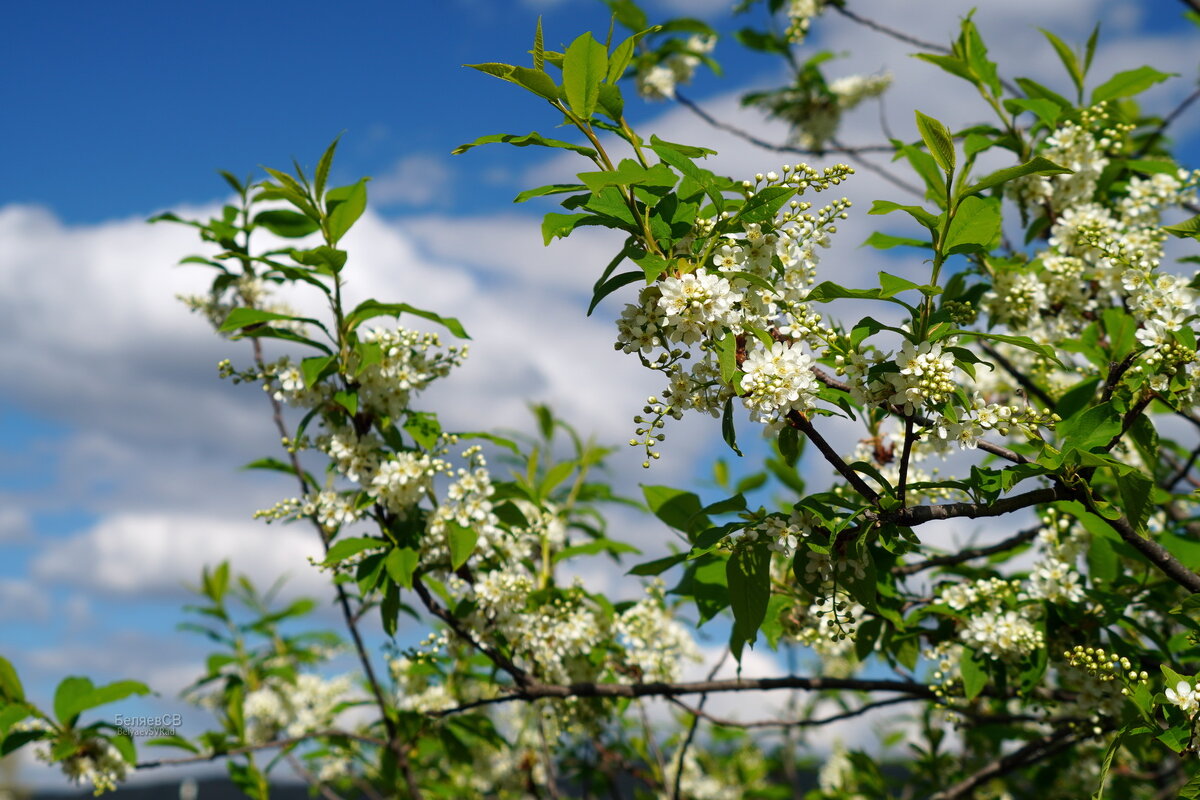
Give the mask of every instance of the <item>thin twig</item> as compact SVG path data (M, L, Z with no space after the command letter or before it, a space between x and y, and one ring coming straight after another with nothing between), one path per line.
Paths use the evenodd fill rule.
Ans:
M781 720L771 719L746 722L716 716L704 711L699 707L693 707L673 697L667 697L668 701L698 718L702 718L712 724L724 727L744 729L775 728L792 728L815 727L853 718L879 708L898 704L923 700L924 698L902 696L865 704L861 707L821 718L810 718L790 720Z
M710 126L730 133L761 148L777 152L792 153L807 156L824 156L832 152L855 156L865 152L895 152L896 148L890 144L844 145L838 144L831 147L818 149L801 147L793 145L775 143L762 139L747 131L715 118L696 102L676 91L675 100L698 116Z
M898 177L886 168L863 156L859 150L841 145L835 137L831 141L834 145L834 151L846 153L856 160L856 165L876 174L883 178L898 188L917 197L924 198L926 193L923 189Z
M1083 740L1087 736L1071 735L1069 729L1040 738L1009 754L996 759L962 781L932 796L929 800L956 800L970 796L974 789L992 779L1006 774L1014 770L1045 759L1068 749Z
M708 698L708 693L703 693L699 700L691 721L688 732L679 750L677 768L673 787L672 800L681 800L681 789L686 753L693 741L702 714L702 710ZM721 657L714 665L708 674L707 679L712 681L730 654L730 649L726 648ZM684 705L673 698L667 698L672 702L680 705Z
M1164 117L1162 121L1149 136L1133 158L1140 158L1146 155L1163 136L1167 128L1193 104L1200 98L1200 86L1178 104L1171 112Z
M624 684L602 683L579 683L566 685L532 684L500 696L473 701L448 709L428 712L428 716L443 717L485 706L549 698L612 698L673 697L695 694L792 689L815 691L840 690L871 692L895 692L933 700L937 696L926 684L905 680L804 677L791 675L771 678L710 680L690 682L657 682Z
M911 44L922 49L943 54L950 54L950 49L944 46L922 40L898 30L893 29L875 21L858 15L846 9L842 4L829 4L835 11L859 24L905 43Z
M345 800L334 791L324 782L311 773L295 755L289 752L284 756L289 764L311 788L315 788L327 800Z
M135 768L139 770L159 767L192 764L214 761L218 759L265 750L288 747L311 740L329 738L344 738L385 748L389 743L381 739L339 730L325 730L299 736L239 747L211 753L185 757L160 759L138 763Z
M487 656L492 662L511 676L518 686L532 684L533 680L526 671L517 665L509 658L499 651L479 641L464 628L453 614L434 599L418 574L413 579L413 587L424 605L432 614L442 620L452 631L475 649Z
M905 576L915 574L933 567L953 565L977 558L985 557L1012 549L1028 542L1035 538L1042 526L1036 526L1024 530L1009 538L990 546L964 549L957 553L934 557L918 562L893 567L891 571L894 575Z

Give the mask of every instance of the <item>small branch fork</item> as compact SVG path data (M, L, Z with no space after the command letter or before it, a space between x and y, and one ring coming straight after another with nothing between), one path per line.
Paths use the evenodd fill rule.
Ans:
M1069 749L1089 737L1088 734L1075 734L1068 729L1058 731L1033 741L1021 748L989 763L972 775L947 789L931 796L930 800L957 800L970 797L974 789L994 778L999 777L1020 768L1052 757Z

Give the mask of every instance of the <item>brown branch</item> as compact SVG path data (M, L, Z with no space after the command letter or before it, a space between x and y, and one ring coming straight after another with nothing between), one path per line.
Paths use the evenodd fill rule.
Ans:
M482 653L501 669L510 675L518 686L524 687L535 683L529 674L501 652L479 641L459 623L457 617L434 599L421 579L420 575L414 575L412 586L427 609L446 624L452 631L475 649Z
M985 557L1012 549L1028 542L1035 538L1042 526L1035 526L1020 532L1009 538L990 546L964 549L957 553L934 557L918 562L893 567L891 571L894 575L905 576L915 574L933 567L953 565L977 558Z
M1169 466L1174 469L1174 473L1162 482L1161 486L1169 491L1182 480L1187 478L1192 485L1200 488L1200 482L1188 475L1200 456L1200 444L1192 450L1187 461L1181 464L1169 454L1164 453L1163 456Z
M759 147L776 152L791 153L807 156L821 157L831 153L840 153L856 157L865 152L895 152L896 148L890 144L877 144L852 146L837 144L829 148L815 149L775 143L760 138L742 129L719 120L715 118L694 101L676 92L675 100L698 116L709 125L717 129L723 130Z
M1197 88L1177 105L1162 121L1154 130L1139 149L1134 157L1135 159L1144 157L1164 135L1167 128L1194 103L1200 98L1200 88ZM1200 0L1196 0L1196 10L1200 14Z
M949 503L902 508L887 512L864 512L866 519L895 523L907 527L911 527L932 521L959 518L974 518L1000 516L1035 505L1076 498L1073 491L1061 485L1033 490L1017 495L1001 498L989 503Z
M834 146L832 151L845 153L856 160L856 165L876 174L903 191L921 198L925 198L925 191L919 187L898 177L886 168L863 156L861 150L844 146L834 137L831 142Z
M1042 737L1009 754L996 759L962 781L931 796L930 800L954 800L969 797L974 789L992 779L1006 774L1014 770L1051 757L1070 748L1087 737L1087 735L1072 735L1069 729Z
M943 54L950 54L950 49L944 46L922 40L905 33L851 12L840 4L834 3L829 6L850 20L902 42L913 45L922 49Z
M351 609L348 595L342 584L334 582L336 597L345 623L353 641L357 657L362 666L376 704L380 710L385 729L399 759L403 757L397 737L398 732L394 721L389 713L389 709L357 624L359 618ZM283 417L282 403L272 393L267 392L272 411L273 420L282 440L289 440L290 436ZM295 448L285 447L294 473L300 485L302 495L308 495L309 485ZM325 553L329 553L330 539L325 530L315 516L309 516L309 520L318 533ZM253 338L253 349L256 365L261 373L265 368L261 340ZM413 797L420 798L419 792Z
M867 18L855 14L847 9L841 4L830 4L837 12L859 24L902 42L927 50L941 54L950 54L952 51L944 46L925 41ZM998 78L1001 85L1009 92L1014 95L1021 95L1020 90L1006 79Z
M428 712L428 716L443 717L484 706L549 698L607 698L674 697L695 694L792 689L815 691L831 691L896 692L920 698L935 699L936 695L927 685L913 681L786 676L770 678L710 680L678 683L662 682L624 684L600 683L582 683L559 685L533 683L500 696L473 701L445 710Z
M842 458L817 431L806 416L792 409L787 416L788 422L803 433L814 443L825 458L847 481L864 499L873 504L877 504L879 496Z
M311 789L315 789L327 800L344 800L342 797L332 790L329 786L314 775L304 765L295 755L290 752L286 754L286 758L289 764L301 777Z
M702 718L715 725L739 729L815 727L852 718L882 707L921 700L925 698L901 696L866 704L858 708L846 711L826 717L791 720L763 720L747 722L719 717L703 711L700 707L693 707L673 697L668 697L667 700L697 718Z
M160 759L152 761L140 762L134 768L140 770L168 766L192 764L214 761L221 758L236 756L271 749L290 747L311 740L321 738L344 738L381 747L388 747L388 742L378 738L361 735L339 730L325 730L299 736L239 747L226 750L186 757Z

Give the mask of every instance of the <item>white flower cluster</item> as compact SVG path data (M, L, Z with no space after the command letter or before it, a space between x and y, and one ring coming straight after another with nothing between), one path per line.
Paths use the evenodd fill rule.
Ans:
M636 669L636 679L645 682L659 681L672 682L681 680L684 661L701 661L700 651L688 629L673 618L663 599L663 586L659 583L647 588L647 597L622 612L614 622L614 632L625 651L623 659L625 665Z
M803 413L813 407L818 385L812 371L813 359L798 347L776 341L770 348L758 347L749 352L743 365L745 375L742 380L743 398L753 420L764 423L773 428L781 426L788 413L794 411Z
M637 90L642 97L649 100L662 100L674 98L677 85L689 83L701 61L699 56L711 53L716 44L716 38L712 36L693 35L684 43L684 51L671 53L658 64L645 64L639 67L635 79Z
M891 72L877 75L853 75L836 79L827 85L828 96L822 94L815 100L810 100L803 105L803 114L789 115L788 120L791 124L790 138L794 144L804 149L823 150L828 142L835 137L844 114L870 98L879 96L890 87L893 80Z
M970 616L959 632L960 640L969 647L994 659L1019 659L1044 646L1044 633L1035 625L1031 615L1039 612L1038 607L1029 605L1008 606L1022 598L1020 581L997 578L989 578L941 586L938 593L939 600L957 611L970 611Z
M340 703L347 702L352 683L348 675L327 680L316 674L300 673L293 684L275 680L250 692L245 697L243 703L247 739L253 742L267 742L282 733L289 737L296 737L330 726L337 715Z
M1044 646L1044 633L1018 610L989 609L975 613L968 621L966 627L961 633L964 642L977 651L996 659L1021 658Z
M81 741L70 754L58 762L63 772L69 780L78 785L90 784L96 794L116 790L116 784L125 780L130 767L116 747L105 739L91 738ZM32 718L15 724L11 729L15 732L54 731L53 726L44 719ZM49 740L43 740L33 744L33 753L38 760L48 764L54 763Z
M825 0L789 0L786 12L788 20L788 26L785 34L789 42L796 44L802 43L807 36L813 18L819 16L824 7Z
M476 531L478 552L485 557L500 554L504 546L503 535L491 499L495 491L485 458L479 446L471 446L460 454L467 465L454 471L454 478L447 487L442 501L427 518L427 537L422 546L422 563L431 564L445 561L449 558L448 526L455 524Z
M1130 178L1125 195L1113 209L1095 202L1097 182L1111 155L1122 155L1124 127L1094 130L1103 120L1103 108L1091 110L1080 123L1066 123L1048 139L1042 155L1075 171L1070 175L1032 176L1013 183L1016 198L1047 213L1052 222L1045 250L1027 264L999 271L982 302L993 323L1003 324L1011 332L1051 346L1079 339L1085 329L1109 306L1130 310L1138 322L1137 340L1145 349L1132 373L1146 373L1154 390L1166 391L1173 375L1184 375L1183 402L1191 402L1189 388L1200 375L1200 364L1193 348L1179 345L1173 334L1188 324L1198 310L1196 293L1178 276L1158 272L1165 235L1159 227L1162 210L1194 200L1200 173L1183 170ZM1092 367L1078 356L1072 365L1070 353L1061 354L1069 370L1049 373L1030 352L1000 348L1019 369L1039 374L1055 389L1078 381L1078 372Z
M814 350L835 334L805 302L816 276L817 248L827 246L839 220L845 219L849 202L843 198L813 212L811 204L795 200L781 209L771 223L743 223L738 230L712 236L716 220L699 221L690 236L676 248L674 266L640 292L637 303L627 305L618 319L616 349L637 354L647 367L663 372L669 381L661 402L653 397L643 412L655 417L634 421L647 424L630 444L646 446L648 455L663 436L656 431L666 416L678 418L689 408L716 416L736 390L722 378L719 350L733 348L742 373L740 393L754 420L776 426L790 412L812 409L818 387L811 370ZM852 170L841 164L820 172L805 165L784 165L780 173L760 174L742 184L749 202L764 189L775 187L821 191L841 182ZM688 368L682 363L698 355Z
M690 751L683 755L682 775L677 775L680 771L680 760L678 756L671 758L664 772L665 785L669 787L675 786L676 777L679 777L680 797L694 798L694 800L738 800L744 796L743 787L730 785L705 770Z

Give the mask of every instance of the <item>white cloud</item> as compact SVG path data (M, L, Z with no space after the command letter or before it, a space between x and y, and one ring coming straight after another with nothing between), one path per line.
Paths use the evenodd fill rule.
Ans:
M2 506L0 510L0 542L13 543L28 541L32 531L30 516L25 510L14 506Z
M0 579L0 620L30 622L43 622L49 618L51 610L51 601L46 589L27 579L5 579Z
M285 595L329 595L328 578L307 563L309 558L321 558L322 549L314 531L300 526L264 525L250 521L234 522L221 518L163 514L131 513L109 516L86 531L52 543L31 563L33 577L113 595L179 596L186 585L198 584L200 568L233 557L233 571L247 574L262 591L283 575L290 577L284 588Z
M376 205L389 206L395 205L433 207L442 207L449 203L454 174L444 158L428 154L411 154L400 158L386 171L374 178L369 186L371 199Z

